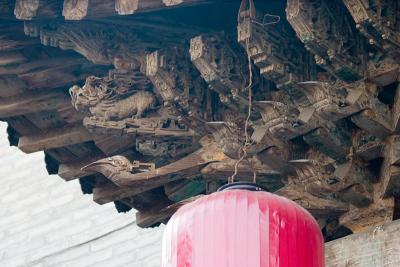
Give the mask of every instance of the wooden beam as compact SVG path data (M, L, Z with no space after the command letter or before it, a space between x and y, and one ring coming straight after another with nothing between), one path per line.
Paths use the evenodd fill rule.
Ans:
M384 156L384 160L381 169L381 197L389 197L395 194L400 194L400 135L396 135L394 136L390 136L386 141L384 150L383 154Z
M89 132L83 126L77 125L72 126L68 124L68 126L61 128L54 129L46 132L47 133L28 136L24 136L20 138L18 146L23 152L28 153L36 152L42 150L48 149L57 148L69 145L77 144L92 140L92 138Z
M84 58L80 58L70 59L60 58L58 64L50 67L46 65L46 68L36 69L18 76L28 84L29 88L47 89L65 87L69 87L81 81L84 81L89 74L89 71L81 68L87 62Z
M391 116L390 112L383 104L378 106L381 108L378 110L367 109L351 117L351 119L357 126L366 131L382 139L386 138L388 136L392 133Z
M353 231L353 233L356 233L364 231L370 228L380 226L392 220L394 212L394 199L393 197L385 199L381 199L381 186L379 183L374 185L373 199L373 203L366 207L360 207L350 206L350 210L344 214L340 216L339 220L340 224L345 226Z
M68 181L79 178L87 176L94 174L94 172L88 171L83 171L82 168L87 165L95 161L104 157L104 155L102 154L98 154L85 158L81 159L77 161L62 163L59 166L58 175L65 180Z
M210 2L210 0L117 0L113 1L93 0L82 0L78 1L74 0L64 0L63 11L63 15L66 20L80 20L90 18L97 18L117 15L130 15L135 13L161 10L168 7L180 7L199 3Z
M318 128L307 134L303 136L304 141L310 145L315 149L336 160L340 160L345 158L349 153L351 145L351 131L341 124L336 125L332 123L333 124L329 124L325 127Z
M21 93L27 88L27 84L21 79L16 75L4 75L0 76L0 97L8 97L17 95Z
M29 135L41 132L41 129L40 129L24 116L15 116L17 117L12 117L8 118L5 120L9 125L10 126L17 131L20 136Z
M54 0L16 0L15 3L14 14L17 19L24 20L31 20L35 18L47 18L58 17L61 12L61 8L60 1Z
M58 148L45 150L46 153L55 159L61 164L62 163L77 161L78 159L78 157L71 152L68 148L64 147L62 147Z
M376 84L380 86L386 86L394 82L400 78L399 75L400 71L399 64L395 64L391 63L391 60L385 60L381 64L382 67L375 69L375 67L371 68L373 69L368 72L368 79ZM377 63L369 63L373 66Z
M373 267L384 266L391 267L400 266L400 220L398 220L384 225L384 226L371 228L366 232L352 235L333 241L326 243L325 248L325 259L326 267Z
M67 95L62 92L53 90L51 91L44 91L32 93L26 93L19 95L7 98L0 99L0 118L4 118L16 116L30 113L42 111L55 110L60 107L63 107L65 103L69 103L70 99Z
M44 55L36 55L41 57L34 60L30 59L26 59L26 61L15 64L4 66L0 66L0 75L12 74L17 75L21 75L36 72L59 67L78 66L83 64L87 61L78 55L77 56L65 55L66 52L62 51L59 53L52 53L49 59L47 53ZM48 52L45 47L39 52ZM1 57L0 61L7 59Z
M94 0L78 0L80 1L72 0L64 0L63 9L62 14L66 20L81 20L87 18L105 17L110 16L117 15L115 9L115 5L114 1Z
M116 0L115 4L115 8L116 12L120 15L128 15L133 14L138 12L151 11L161 9L165 7L161 0Z
M384 145L384 144L380 139L375 136L370 134L367 132L363 130L357 130L352 136L352 144L354 151L355 155L356 154L366 161L369 161L377 158L382 157L382 152Z
M120 135L122 136L114 135L108 135L104 134L92 133L93 139L97 147L106 155L113 155L118 154L136 145L135 139L135 135Z
M169 219L179 208L200 198L203 195L197 195L197 196L186 199L179 202L166 207L158 208L157 207L148 211L144 212L137 212L136 215L136 223L139 227L146 228L151 227L157 225L161 223L166 223Z
M40 44L40 40L35 39L27 37L24 32L24 27L18 23L4 23L0 27L0 40L1 42L0 51L2 51L2 56L8 60L10 60L11 57L7 55L7 53L24 50L27 51L27 49L32 48ZM24 57L27 55L21 55L19 56L15 54L13 56L17 61L22 62Z
M71 104L71 102L65 102L64 105L62 105L59 107L57 109L58 114L63 118L63 120L69 124L74 124L78 122L82 122L85 116L85 114L77 111Z
M203 0L162 0L163 3L167 6L175 6L185 4L195 3L202 2L206 2Z
M392 111L392 126L396 133L400 133L400 80L396 90L395 95Z
M81 170L81 168L89 163L92 163L89 161L77 161L79 162L65 163L59 165L58 176L59 176L66 181L69 181L83 177L94 174L93 172L86 172Z
M64 53L66 52L56 53L50 52L46 50L38 50L39 55L37 55L40 59L19 63L15 63L5 66L0 66L0 97L6 97L13 96L35 90L42 90L60 88L68 88L77 83L84 81L89 74L102 74L105 72L105 68L99 67L89 64L83 57L77 56L69 56ZM68 99L68 106L72 108L70 101ZM0 63L1 61L1 52L0 54Z
M135 173L131 171L136 167L125 157L117 156L100 160L93 163L85 167L84 170L92 171L100 173L107 177L111 181L121 187L132 187L153 184L154 189L155 188L167 183L184 178L190 179L192 177L199 174L201 168L210 163L213 162L223 161L226 157L217 147L207 146L196 151L170 164L165 165L159 168L149 168L148 171Z
M153 183L148 184L144 184L140 186L130 187L120 187L110 182L105 184L100 185L94 188L93 195L93 201L101 205L111 202L134 196L149 190L156 188Z
M21 52L23 51L10 51L4 50L6 51L0 51L0 67L3 67L9 65L24 63L30 60ZM2 40L1 40L2 42L4 41Z
M304 208L308 210L313 216L317 217L326 218L339 215L344 213L349 210L349 205L345 203L338 201L324 199L316 197L304 191L301 191L301 188L298 188L290 186L287 186L275 192L277 194L292 200L300 205Z

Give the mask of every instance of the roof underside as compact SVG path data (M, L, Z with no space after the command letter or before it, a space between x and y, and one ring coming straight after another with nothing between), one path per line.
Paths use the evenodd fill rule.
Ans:
M141 227L150 227L166 221L177 208L203 194L212 193L229 180L256 182L269 190L298 202L318 219L328 240L398 218L397 197L400 190L400 89L399 84L400 11L397 0L364 2L356 0L282 1L242 1L222 1L187 0L75 1L70 0L0 1L0 64L0 118L7 122L10 143L27 153L44 151L48 171L66 180L79 179L84 193L93 194L94 201L100 204L115 202L118 211L138 210L137 221Z

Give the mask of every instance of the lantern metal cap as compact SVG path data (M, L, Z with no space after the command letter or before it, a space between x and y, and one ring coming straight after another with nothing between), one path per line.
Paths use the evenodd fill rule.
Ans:
M254 183L244 182L235 182L233 183L229 183L222 186L218 189L218 192L226 191L231 190L238 190L257 191L263 191L267 192L269 190L267 190L261 186L258 185Z

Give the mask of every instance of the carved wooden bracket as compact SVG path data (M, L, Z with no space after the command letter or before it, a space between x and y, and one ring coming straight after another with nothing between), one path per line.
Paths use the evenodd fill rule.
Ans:
M289 0L287 3L287 19L295 31L298 37L309 51L314 54L316 63L333 75L346 82L353 82L362 78L364 74L363 63L365 60L363 57L364 53L362 49L363 44L363 40L356 30L352 25L352 18L348 16L344 7L330 0L324 0L318 3L312 3L306 0Z
M302 81L313 80L316 74L315 64L310 55L292 33L289 26L282 21L269 25L260 25L256 18L245 17L239 21L238 28L238 41L245 50L256 66L260 69L260 73L267 79L276 83L279 88L287 88L296 87L297 83Z
M61 12L62 6L62 1L54 0L15 0L14 14L17 19L26 20L31 20L37 18L47 18L58 17Z
M167 112L172 116L178 117L181 122L191 129L195 130L200 135L205 135L205 122L213 119L217 112L214 107L216 103L211 97L210 93L204 82L201 78L199 74L194 68L189 58L189 54L185 50L178 48L170 48L156 51L148 55L146 61L146 74L154 85L155 93L166 108Z
M388 138L385 142L385 146L383 152L384 160L382 164L381 173L381 192L380 190L381 197L389 197L393 195L397 195L400 194L400 135L393 135Z
M202 35L191 39L190 54L191 60L201 74L203 78L208 84L211 89L219 94L221 102L228 106L230 108L236 110L241 109L247 106L247 90L246 88L249 82L249 68L245 58L240 52L227 41L223 35Z
M360 0L343 0L344 3L351 14L356 24L357 29L368 38L369 43L390 54L393 53L399 54L400 42L400 34L396 28L396 26L400 20L396 11L398 8L398 2L395 0L390 0L382 2L375 0L367 2Z

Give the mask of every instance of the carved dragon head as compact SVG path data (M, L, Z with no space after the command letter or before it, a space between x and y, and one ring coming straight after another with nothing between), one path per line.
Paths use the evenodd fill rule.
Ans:
M113 80L107 77L105 78L100 78L93 76L89 76L86 80L85 85L82 87L75 85L69 90L73 106L79 111L87 112L89 108L97 105L101 101L105 99L111 98L117 87Z

